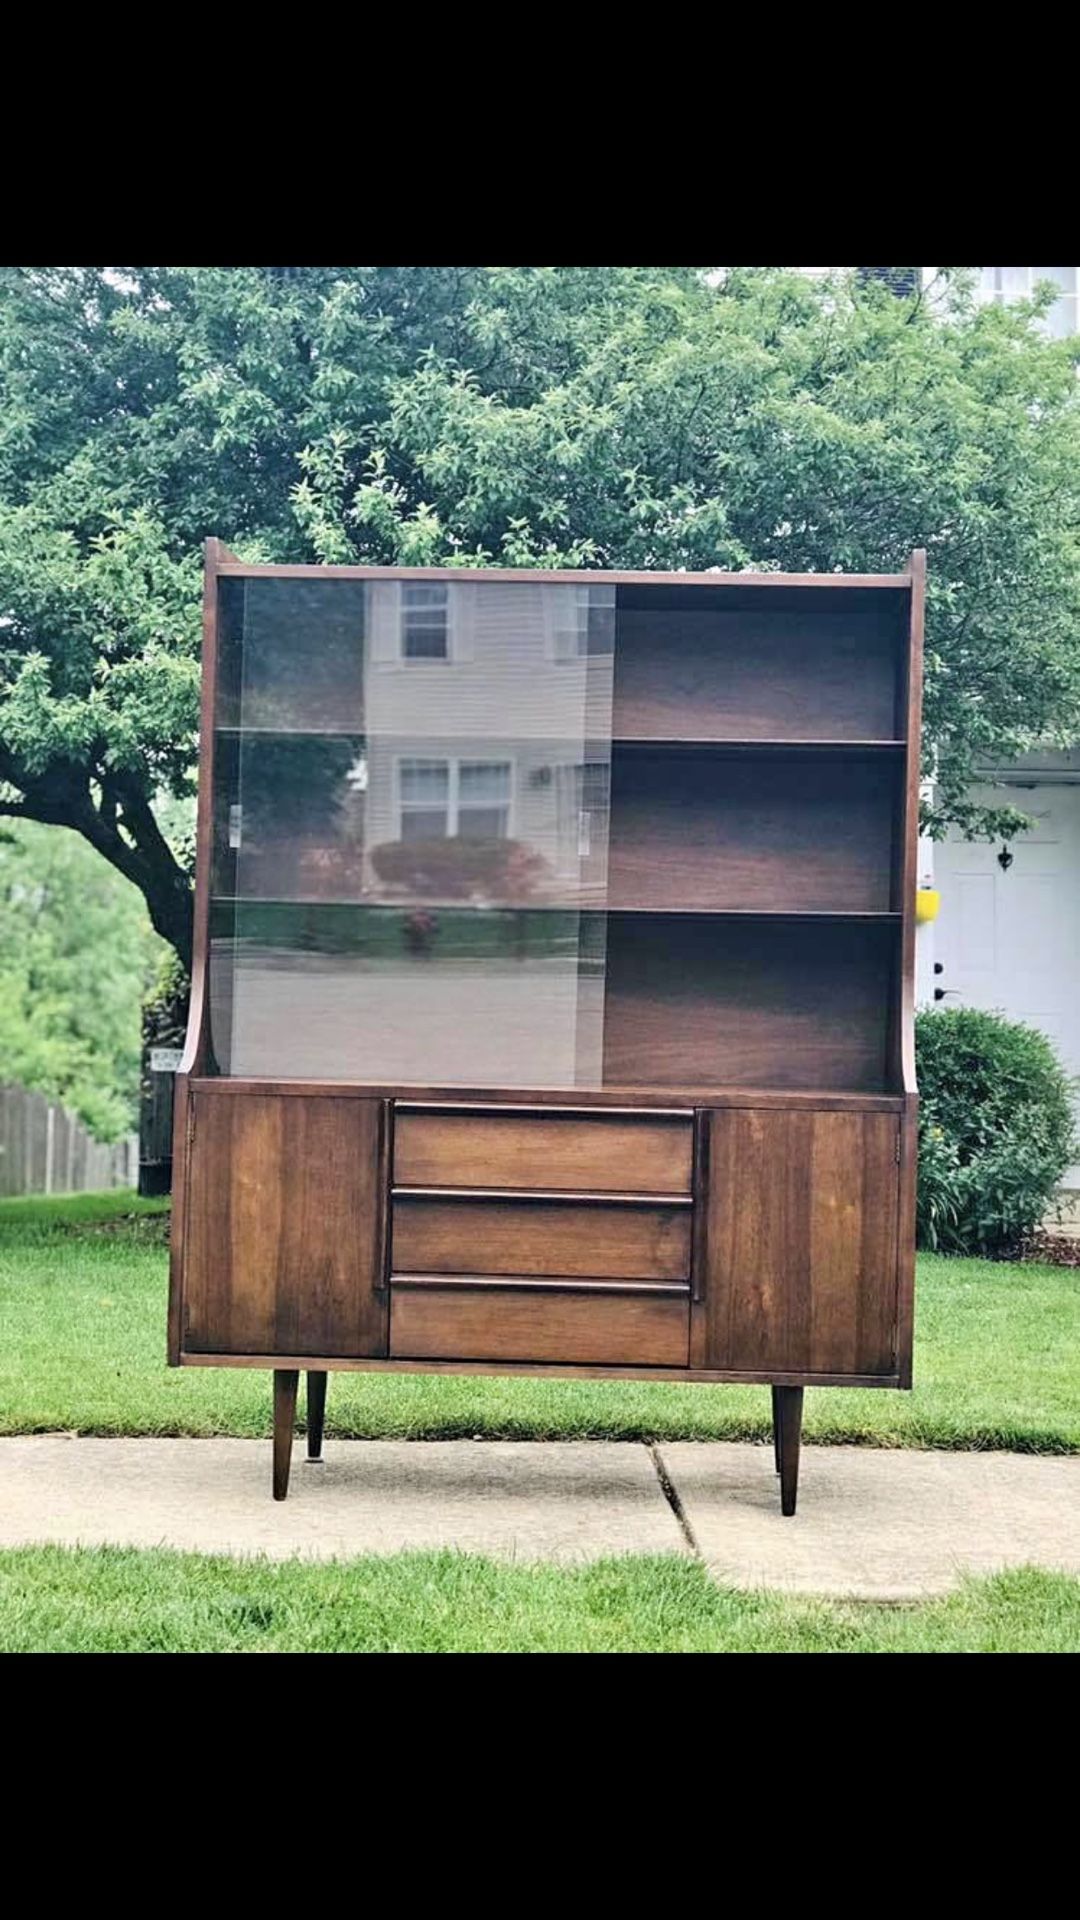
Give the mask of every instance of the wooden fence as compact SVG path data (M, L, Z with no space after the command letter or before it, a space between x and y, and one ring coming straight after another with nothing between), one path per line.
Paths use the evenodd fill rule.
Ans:
M24 1194L98 1191L136 1185L138 1167L138 1142L135 1134L111 1146L95 1141L75 1115L42 1095L14 1084L0 1086L0 1198Z

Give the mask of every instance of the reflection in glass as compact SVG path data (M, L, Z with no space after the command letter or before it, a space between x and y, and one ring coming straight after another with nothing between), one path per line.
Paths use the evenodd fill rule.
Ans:
M614 590L540 583L252 581L222 582L213 867L214 914L212 1004L218 1062L224 1072L437 1084L598 1085L602 1028L603 916L606 893L614 611Z
M551 1086L600 1085L603 1029L603 916L554 911L393 908L235 902L216 908L212 927L215 1033L219 1045L228 1029L226 1070L234 1074L430 1084Z
M280 578L246 579L227 578L220 583L217 724L221 727L309 730L362 729L364 722L364 670L367 593L363 583Z
M403 583L401 587L402 619L402 654L405 659L444 660L449 657L449 588L446 584L426 585Z

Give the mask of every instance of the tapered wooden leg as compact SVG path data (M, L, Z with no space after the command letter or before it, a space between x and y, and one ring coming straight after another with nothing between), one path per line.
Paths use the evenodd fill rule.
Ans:
M779 1474L781 1470L780 1427L780 1414L779 1389L774 1385L771 1390L772 1404L772 1419L774 1450L774 1461L775 1471Z
M273 1486L273 1499L280 1501L286 1498L288 1490L299 1374L298 1370L274 1370Z
M326 1371L307 1371L307 1458L309 1462L321 1462L328 1377Z
M773 1388L778 1416L776 1430L779 1453L779 1468L781 1484L781 1511L784 1516L795 1515L797 1498L804 1391L801 1387L782 1386Z

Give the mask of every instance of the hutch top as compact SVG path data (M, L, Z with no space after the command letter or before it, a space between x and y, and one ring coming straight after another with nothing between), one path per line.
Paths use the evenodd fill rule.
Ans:
M895 575L736 575L243 565L212 540L207 555L195 958L189 1039L178 1080L170 1357L174 1362L264 1365L282 1374L344 1366L606 1371L664 1377L904 1385L910 1382L914 1112L912 997L923 554Z

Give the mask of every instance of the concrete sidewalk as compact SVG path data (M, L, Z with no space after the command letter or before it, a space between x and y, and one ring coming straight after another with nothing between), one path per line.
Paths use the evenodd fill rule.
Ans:
M770 1448L726 1443L635 1443L329 1441L324 1465L307 1465L298 1444L288 1502L271 1501L269 1441L88 1439L50 1435L0 1439L0 1547L38 1542L172 1546L206 1552L332 1557L444 1546L522 1560L578 1561L619 1553L698 1553L715 1578L732 1585L881 1599L905 1599L947 1591L961 1575L1028 1563L1080 1573L1080 1458L816 1447L804 1449L799 1514L781 1517Z

